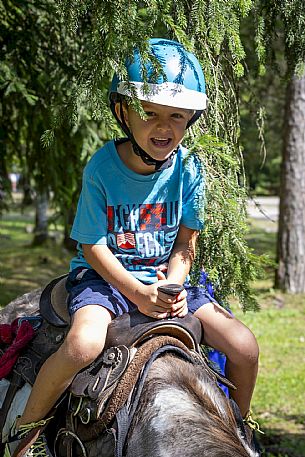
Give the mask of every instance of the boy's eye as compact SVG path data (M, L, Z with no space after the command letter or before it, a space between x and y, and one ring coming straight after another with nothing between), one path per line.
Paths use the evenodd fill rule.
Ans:
M145 115L148 117L151 117L155 115L155 113L151 111L145 111Z
M172 116L173 117L177 119L182 119L185 117L180 113L173 113Z

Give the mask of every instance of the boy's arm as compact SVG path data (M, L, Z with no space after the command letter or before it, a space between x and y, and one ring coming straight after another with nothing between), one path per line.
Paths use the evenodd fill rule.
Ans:
M167 279L169 283L174 283L183 284L191 268L195 255L196 242L198 235L198 231L186 227L181 224L179 230L169 261ZM171 314L172 317L182 317L186 315L188 311L186 298L187 294L184 289L179 295L175 304L172 305Z
M183 284L191 268L195 255L196 243L199 232L196 230L188 228L182 225L180 226L169 261L168 267L167 278L169 282Z
M146 315L159 319L167 317L170 312L173 300L166 295L158 292L158 286L169 282L166 280L160 280L156 283L148 285L142 283L123 267L106 245L96 244L97 245L82 244L84 255L86 260L98 274L100 274L105 280L116 288L138 307L139 311Z

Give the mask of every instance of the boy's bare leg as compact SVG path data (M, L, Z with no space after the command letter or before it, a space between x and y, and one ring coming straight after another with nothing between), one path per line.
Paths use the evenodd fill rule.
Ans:
M83 368L90 364L100 353L104 346L108 326L111 321L111 313L106 309L97 305L90 305L79 309L74 315L71 328L64 342L57 352L51 355L42 366L35 381L33 388L22 416L18 421L17 426L34 422L43 419L49 412L61 395L69 385L76 374Z
M208 345L224 353L227 357L226 368L226 374L228 378L238 389L230 392L231 396L239 406L242 415L244 418L250 408L250 404L256 380L258 369L258 364L259 348L253 333L241 322L232 316L224 309L221 306L214 303L209 303L198 309L194 314L202 323L204 330L204 342Z

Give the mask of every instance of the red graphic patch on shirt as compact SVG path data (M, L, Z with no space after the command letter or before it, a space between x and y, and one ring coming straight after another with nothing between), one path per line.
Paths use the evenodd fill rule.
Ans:
M164 204L160 203L156 203L152 204L147 204L141 205L140 210L140 230L146 230L148 226L154 226L155 229L159 229L166 224L166 208Z
M112 206L107 206L107 212L108 230L109 232L113 232L114 228L114 207Z
M116 235L117 245L119 248L124 249L130 249L135 248L136 244L135 239L135 235L132 233L130 233L126 232L128 233L124 233L118 234Z
M134 265L141 265L150 266L154 266L157 259L155 257L153 258L147 259L139 258L135 258L131 260L131 264Z

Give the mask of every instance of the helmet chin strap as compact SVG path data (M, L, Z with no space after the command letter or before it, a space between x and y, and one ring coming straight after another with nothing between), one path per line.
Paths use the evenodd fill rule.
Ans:
M122 128L128 137L131 142L134 153L141 158L143 162L147 165L151 165L155 166L155 171L160 172L170 167L173 163L174 157L178 150L178 146L167 159L161 161L157 160L152 157L138 145L132 133L129 129L126 123L123 110L123 104L120 100L120 110L121 124Z
M132 144L132 146L134 153L140 157L145 164L150 165L154 165L155 167L155 171L160 172L168 168L173 164L173 160L176 153L177 153L178 147L175 149L167 159L161 161L157 160L152 157L137 144L132 134L130 134L129 138Z

